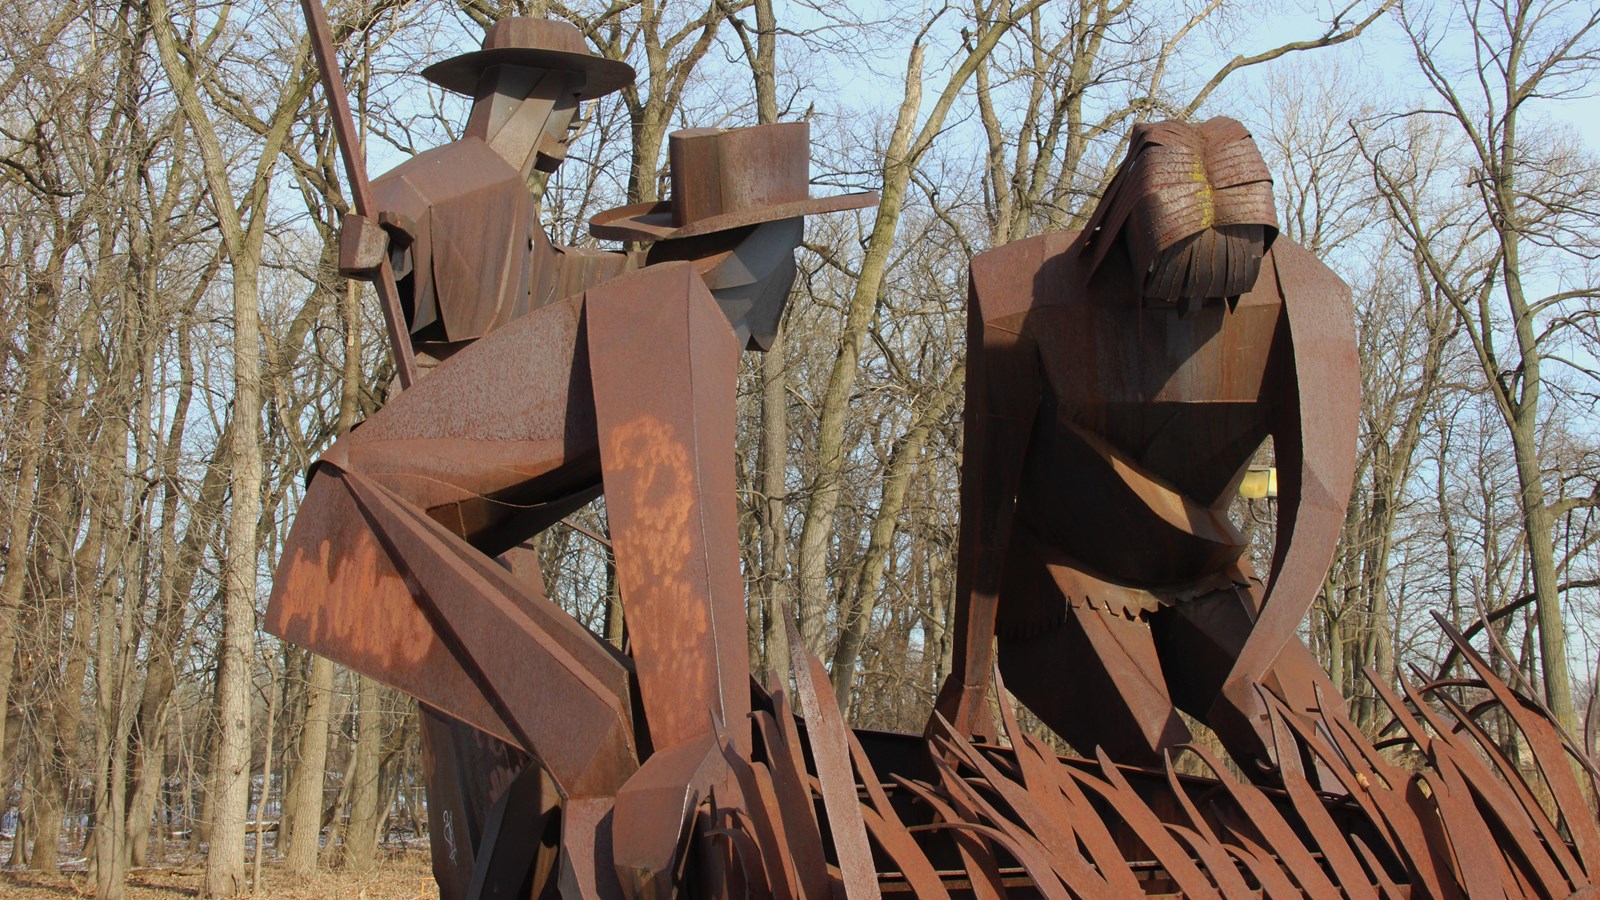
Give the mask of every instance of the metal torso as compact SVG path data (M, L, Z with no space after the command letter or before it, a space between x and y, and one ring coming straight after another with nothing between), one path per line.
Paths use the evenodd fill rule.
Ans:
M1072 560L1092 560L1098 573L1135 586L1176 588L1232 570L1246 543L1225 513L1241 476L1270 429L1264 388L1283 307L1269 258L1255 291L1242 297L1234 310L1216 301L1186 316L1141 302L1123 256L1115 252L1090 280L1073 234L1037 237L980 257L973 265L974 290L983 300L986 325L1014 332L1038 354L1044 388L1025 460L1017 504L1018 523L1045 545ZM1031 272L1025 283L1005 284ZM1001 296L1022 289L1026 296Z
M385 428L400 428L411 441L445 441L471 430L471 421L500 421L503 434L526 428L529 434L593 433L592 412L572 407L573 392L515 398L527 408L513 408L467 386L509 377L505 366L544 366L548 371L533 380L566 384L575 361L584 362L578 296L633 267L630 255L557 246L547 237L524 178L479 138L468 137L420 154L372 183L381 217L412 236L409 271L403 270L400 286L423 376L478 340L566 300L565 307L519 329L528 339L527 357L486 363L481 359L454 367L449 379L464 386L448 403L365 426L371 441ZM419 498L437 521L491 554L513 546L595 496L601 484L597 458L592 453L557 471L533 480L510 465L466 476L470 491L451 480L421 491ZM417 443L399 455L365 460L371 472L402 471L416 466ZM340 459L346 448L336 445L327 458ZM560 440L548 452L560 455ZM576 394L587 397L587 384Z
M622 273L629 265L624 254L591 252L554 246L545 234L535 204L522 175L480 139L468 137L422 153L372 183L381 221L412 236L409 271L403 270L400 285L414 343L440 357L535 310Z

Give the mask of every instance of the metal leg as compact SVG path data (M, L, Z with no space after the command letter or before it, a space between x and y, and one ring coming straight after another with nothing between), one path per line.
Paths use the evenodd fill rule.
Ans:
M529 756L513 746L423 705L419 711L427 790L433 870L443 900L537 895L540 886L549 879L556 844L547 835L560 806L548 778Z
M714 722L725 724L735 743L748 753L750 686L733 467L735 394L739 346L717 304L689 265L668 264L611 282L586 294L585 311L600 452L617 579L653 755L617 798L613 830L617 875L629 897L669 896L679 873L694 807L709 786L725 780L727 773L715 739Z
M738 747L749 748L749 680L743 584L739 566L735 476L732 463L738 347L724 315L689 264L665 264L611 281L586 293L585 309L600 452L617 577L651 743L659 751L712 733L712 715L724 722Z

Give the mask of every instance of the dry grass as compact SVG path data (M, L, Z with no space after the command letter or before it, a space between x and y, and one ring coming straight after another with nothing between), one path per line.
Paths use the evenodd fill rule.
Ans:
M397 853L387 856L371 873L363 876L323 871L308 879L293 878L279 866L267 865L262 872L262 886L252 896L289 900L432 900L439 895L431 875L428 855L425 850ZM26 871L0 871L0 896L10 900L53 900L94 896L93 884L84 873L49 874ZM127 900L166 900L198 896L204 872L198 867L135 869L128 877Z

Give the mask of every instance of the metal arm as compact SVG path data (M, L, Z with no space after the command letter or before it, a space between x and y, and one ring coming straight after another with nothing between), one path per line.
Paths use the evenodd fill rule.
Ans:
M345 87L336 59L329 26L320 0L301 0L314 53L321 74L349 184L354 211L363 216L373 218L372 201L363 161L358 155L358 145ZM391 345L402 390L410 388L416 379L416 363L400 305L398 287L386 252L379 265L375 285L382 305L386 329Z

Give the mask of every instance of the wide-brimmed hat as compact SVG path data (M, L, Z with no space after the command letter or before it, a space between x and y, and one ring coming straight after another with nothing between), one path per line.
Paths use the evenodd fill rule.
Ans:
M878 195L870 192L811 198L809 191L810 148L808 123L794 122L733 129L687 129L669 134L669 200L634 204L605 211L590 219L590 233L597 238L624 241L653 241L696 236L773 221L877 205Z
M576 89L579 99L592 99L622 88L635 80L635 70L626 63L597 56L589 51L579 30L568 22L522 17L509 17L497 21L486 33L480 50L459 55L434 64L423 70L423 77L453 92L474 96L480 75L488 68L499 64L577 73L582 76L582 82Z

